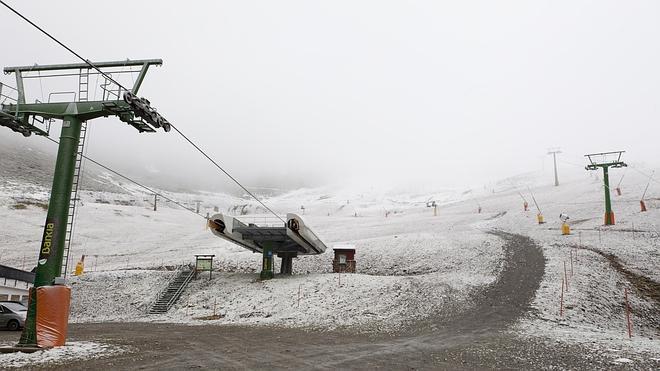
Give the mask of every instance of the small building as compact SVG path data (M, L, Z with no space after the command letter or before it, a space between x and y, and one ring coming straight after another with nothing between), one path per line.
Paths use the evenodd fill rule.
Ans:
M333 272L338 273L356 273L356 268L355 253L356 249L354 245L347 245L343 246L337 246L333 247L334 252L333 267Z
M33 285L35 273L25 271L4 265L0 265L0 301L6 300L27 302L28 298L28 291Z

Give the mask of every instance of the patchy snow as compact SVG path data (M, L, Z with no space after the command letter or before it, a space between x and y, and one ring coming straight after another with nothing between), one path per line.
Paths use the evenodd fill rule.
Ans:
M115 184L130 193L84 192L71 257L86 254L86 274L68 279L73 289L71 318L73 322L108 321L159 321L195 324L237 324L304 327L318 329L348 328L357 331L394 331L419 319L442 315L470 305L470 294L496 279L502 264L502 241L486 232L492 228L529 236L541 246L547 261L544 279L532 303L533 311L513 329L524 335L587 344L599 349L637 349L646 360L660 355L658 303L633 285L630 277L614 269L609 259L587 248L614 255L621 266L633 274L660 282L660 197L655 182L647 195L648 212L640 213L638 199L647 183L641 174L629 171L622 186L623 196L612 195L618 225L603 228L603 188L595 173L583 172L556 187L547 186L539 174L527 174L491 184L482 190L354 191L336 187L304 189L269 197L266 201L274 210L301 212L300 207L305 207L305 219L328 246L350 244L357 246L357 274L341 274L331 273L332 250L318 256L300 257L294 260L294 276L263 282L257 280L262 257L215 237L206 229L204 219L163 201L154 213L151 198L124 184ZM11 207L25 199L46 201L46 190L18 182L4 182L0 189L0 219L11 221L10 228L0 229L0 260L4 264L27 268L36 261L36 249L30 248L39 244L45 211L33 203L19 209ZM167 315L150 317L144 313L158 291L165 286L175 266L192 262L194 254L215 254L213 279L196 280ZM269 217L252 201L228 195L203 192L195 194L169 194L194 209L194 200L202 200L201 213L219 211L246 215L246 221L269 222ZM623 290L628 289L633 325L633 339L627 339ZM568 213L573 234L561 236L559 214ZM537 225L535 208L528 186L541 207L547 224ZM564 294L563 314L560 310L562 277L568 278L569 289ZM439 204L437 217L425 203L431 199ZM521 194L530 203L530 211L523 211ZM219 318L206 320L215 311Z
M52 348L38 351L33 353L23 353L19 352L13 353L4 353L0 354L0 363L3 368L40 367L46 367L60 364L64 364L74 360L87 360L95 358L107 357L127 351L123 348L94 342L80 341L69 341L65 346ZM2 344L1 346L12 346L15 344Z
M602 181L587 173L581 178L562 183L559 187L548 186L531 189L548 223L541 225L536 224L536 211L528 190L519 188L530 204L530 212L522 211L522 200L517 191L485 197L482 201L490 211L508 211L496 219L478 223L484 228L490 227L530 236L542 246L546 260L546 273L532 305L535 310L518 324L517 329L526 335L548 337L563 341L585 343L600 348L609 346L645 354L644 358L660 353L660 292L656 292L660 278L660 214L657 185L650 188L646 198L647 212L640 212L639 200L648 179L639 173L629 171L622 186L621 197L612 191L613 208L618 223L613 226L603 226L604 205ZM627 289L631 312L633 338L629 340L627 332L624 289ZM561 235L559 213L569 214L572 234L567 236ZM642 290L633 283L643 284L655 281L655 290ZM627 274L613 268L613 264L605 257L611 254ZM560 312L563 277L568 280L568 290L563 293L563 313Z
M372 226L341 232L340 226L347 222L341 218L334 218L318 229L321 234L340 237L359 246L358 274L331 274L332 253L294 259L294 276L264 282L257 280L261 256L236 247L211 250L216 256L215 266L221 272L214 272L210 281L203 275L191 284L175 307L167 315L149 316L145 314L148 305L173 273L166 271L142 270L115 270L90 272L80 277L71 277L69 282L73 289L71 317L74 322L124 320L181 322L202 324L207 322L198 318L213 314L213 306L224 317L215 323L281 325L322 329L351 328L357 331L393 331L408 323L440 313L448 314L447 308L453 308L466 301L472 291L493 281L501 268L501 240L471 228L457 229L449 238L446 234L415 231L426 229L420 223L437 223L443 229L453 227L433 220L433 215L410 215L409 233L400 230L400 220L384 227L375 225L373 218L356 218L354 223ZM202 232L210 244L225 244L207 231ZM188 255L188 261L197 250L188 251L178 248L178 256ZM375 228L389 228L397 231L383 232Z

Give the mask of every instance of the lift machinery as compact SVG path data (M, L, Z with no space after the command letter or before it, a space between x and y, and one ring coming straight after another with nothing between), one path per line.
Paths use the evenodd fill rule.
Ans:
M326 246L303 220L300 216L290 213L286 215L286 222L274 225L262 226L252 223L245 223L232 216L221 214L215 214L208 220L208 224L213 234L256 253L261 253L263 257L260 279L269 279L273 277L273 255L275 254L282 259L280 270L280 274L291 274L293 258L299 255L312 255L321 254L326 250Z

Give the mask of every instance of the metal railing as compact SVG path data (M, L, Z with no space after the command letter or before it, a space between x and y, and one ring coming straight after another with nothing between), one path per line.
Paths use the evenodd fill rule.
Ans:
M4 93L2 92L6 91L7 87L9 90L15 92L17 95L18 91L18 90L8 85L4 84L0 82L0 104L5 104L6 101L8 101L12 104L16 104L18 99ZM11 94L11 92L10 93L7 94Z
M181 274L184 270L186 268L190 269L190 273L185 277L184 281L177 290L167 303L168 310L180 296L184 289L194 276L195 270L190 268L192 268L190 264L183 264L177 268L167 283L158 293L154 299L148 304L147 309L148 313L155 305L164 295L164 293L167 293L167 289L171 283L175 281Z
M104 101L109 100L114 96L114 100L121 100L123 91L122 87L111 81L106 77L103 83L99 85L102 91L102 96ZM108 74L111 76L113 74Z
M180 274L180 273L186 265L182 265L178 267L177 268L170 277L167 282L159 291L154 299L147 306L147 311L149 311L162 296L163 292L166 290L170 283L174 281Z
M278 218L286 220L286 215L279 216L279 218L277 216L268 214L269 215L244 215L234 216L234 218L245 224L253 224L260 227L281 227L285 224Z
M49 93L48 98L48 103L53 103L52 100L52 96L57 95L73 95L73 100L75 103L76 99L77 93L73 91L63 91L61 92L53 92Z
M191 269L191 270L188 275L183 282L182 282L177 290L172 297L171 297L166 306L168 310L178 299L183 291L187 286L188 284L192 279L194 275L195 271Z

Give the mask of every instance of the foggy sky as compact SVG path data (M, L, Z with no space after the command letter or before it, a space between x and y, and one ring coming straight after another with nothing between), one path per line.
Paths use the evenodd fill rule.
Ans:
M117 1L102 4L88 1L9 1L12 5L84 56L94 61L163 58L164 66L150 70L140 92L173 123L246 184L286 187L360 181L366 184L393 185L421 183L441 186L465 186L539 169L550 161L546 148L560 146L565 160L579 163L584 153L627 149L626 160L657 164L660 110L660 4L655 1L241 1L203 2ZM122 171L169 174L210 187L227 188L230 183L175 133L140 134L117 119L97 119L90 124L89 155ZM0 32L4 35L0 58L1 66L79 62L74 57L4 8L0 8ZM27 139L4 128L0 135L34 143L44 140L33 137ZM0 76L2 82L15 85L12 76ZM40 90L33 86L32 97L40 98Z

